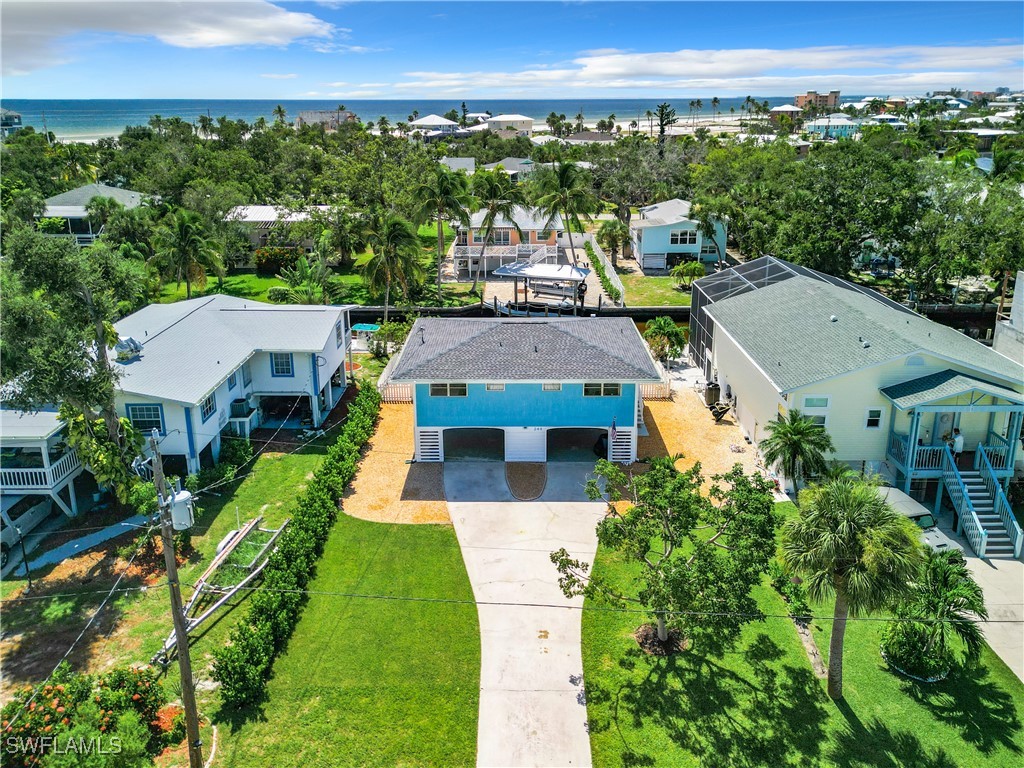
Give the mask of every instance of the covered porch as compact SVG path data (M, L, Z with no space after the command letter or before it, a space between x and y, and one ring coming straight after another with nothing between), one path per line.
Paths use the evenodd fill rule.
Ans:
M901 473L905 490L909 489L911 479L941 478L947 445L952 442L956 428L964 438L964 449L960 469L987 463L996 477L1005 485L1012 476L1020 441L1021 428L1024 421L1024 395L1009 388L951 370L947 370L885 388L881 392L893 405L886 455Z

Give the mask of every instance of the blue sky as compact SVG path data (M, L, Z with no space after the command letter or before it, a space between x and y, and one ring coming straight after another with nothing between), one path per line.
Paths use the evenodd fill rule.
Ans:
M271 2L267 0L106 1L4 0L2 6L3 95L7 98L367 98L529 98L786 95L804 90L838 88L849 94L909 95L947 87L1024 89L1024 3L1019 2L683 2Z

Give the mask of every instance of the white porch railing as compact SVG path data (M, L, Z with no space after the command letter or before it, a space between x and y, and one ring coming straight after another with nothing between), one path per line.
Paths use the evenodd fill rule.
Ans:
M0 468L0 486L5 490L50 490L60 485L70 476L82 468L76 452L72 450L62 456L48 468Z
M392 356L379 377L377 387L384 403L413 403L413 385L409 383L394 383L390 380L399 357L398 350Z
M521 260L525 260L532 264L536 264L549 259L556 259L558 255L558 246L539 244L520 244L518 245L487 245L484 249L483 256L486 261L491 262L497 261L499 266ZM480 246L466 245L454 245L453 256L457 269L460 261L466 261L479 260L481 253Z

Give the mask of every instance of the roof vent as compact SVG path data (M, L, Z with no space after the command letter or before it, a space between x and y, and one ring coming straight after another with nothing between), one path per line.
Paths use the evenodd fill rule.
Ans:
M866 349L870 347L870 342L862 340L862 348Z
M125 362L137 358L143 350L143 345L132 337L128 337L119 341L114 345L114 350L118 361Z
M831 315L830 317L830 321L834 323L837 322L838 322L838 317L835 315Z

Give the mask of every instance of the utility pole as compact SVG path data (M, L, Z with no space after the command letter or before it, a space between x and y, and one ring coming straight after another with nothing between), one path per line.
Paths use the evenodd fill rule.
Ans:
M203 768L202 751L198 713L191 667L187 630L182 604L176 564L171 513L171 493L164 476L155 429L150 439L150 446L153 452L154 483L157 490L160 509L161 535L167 572L173 622L177 645L177 651L181 681L181 692L186 722L186 733L190 768Z

